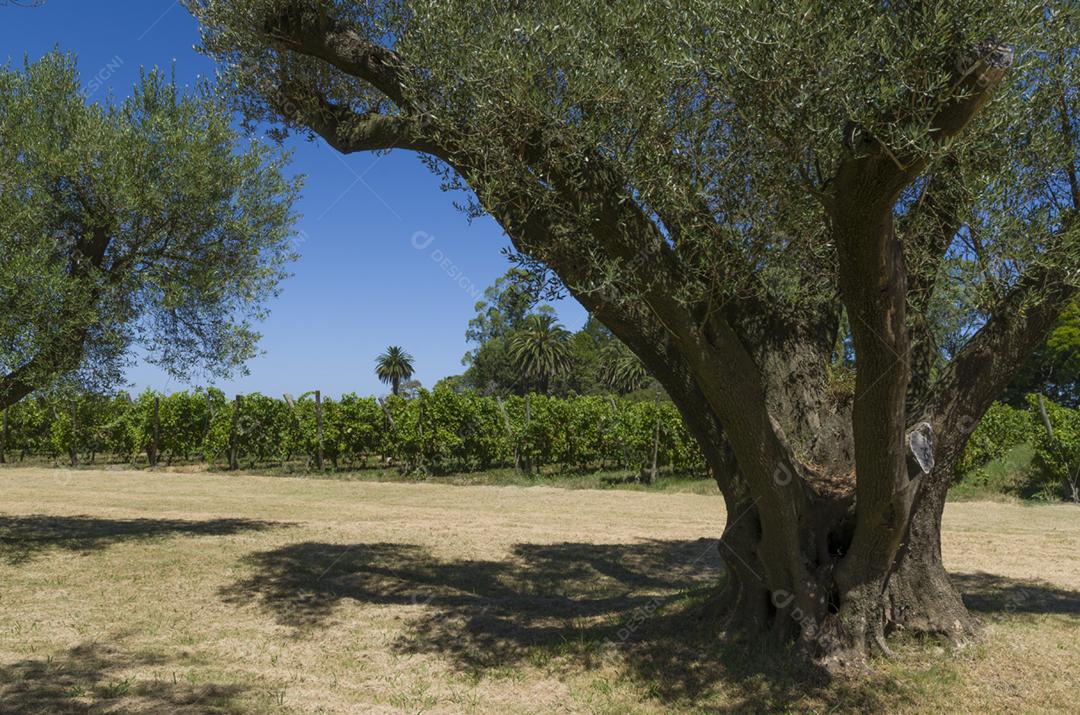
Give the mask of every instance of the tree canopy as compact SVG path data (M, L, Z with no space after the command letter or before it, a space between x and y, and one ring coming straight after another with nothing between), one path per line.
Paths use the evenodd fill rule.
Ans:
M544 290L544 279L514 266L485 291L484 299L476 304L477 315L469 323L465 338L474 345L462 360L468 369L452 383L460 388L472 388L486 394L506 395L538 390L559 395L634 392L649 385L650 381L640 360L605 327L591 315L580 330L566 336L555 348L558 354L550 356L549 368L536 375L525 369L541 363L533 360L522 362L527 345L536 345L535 335L527 336L537 321L550 323L556 320L553 306L540 300L553 294Z
M410 380L414 373L414 357L399 346L390 346L376 358L376 374L379 380L391 386L392 394L397 395L401 393L403 384Z
M509 340L536 304L537 296L530 290L526 272L512 268L484 291L484 298L475 304L476 316L470 320L465 335L466 340L473 346L464 356L462 362L467 367L464 377L464 384L486 393L507 393L524 389L524 385L509 353Z
M571 334L562 325L552 313L536 313L526 317L519 328L511 337L509 343L509 354L524 379L541 392L547 392L548 386L553 379L569 371L572 365L570 345Z
M206 85L186 95L156 70L145 74L131 97L119 103L87 104L83 99L74 57L53 52L21 68L0 68L0 307L0 406L5 406L63 376L112 383L135 347L151 362L182 378L194 371L228 375L256 353L257 334L252 324L264 314L265 300L275 295L292 252L289 242L298 183L282 176L284 157L257 142L241 148L227 104Z

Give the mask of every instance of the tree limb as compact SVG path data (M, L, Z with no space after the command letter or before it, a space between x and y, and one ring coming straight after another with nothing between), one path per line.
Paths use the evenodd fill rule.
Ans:
M404 110L411 108L405 92L406 78L409 72L404 62L394 51L365 39L353 30L340 27L336 21L324 13L314 22L298 8L285 8L277 16L266 19L262 28L275 46L322 60L350 76L363 80Z
M319 135L332 147L343 154L394 149L405 149L444 157L446 153L442 147L425 137L421 121L405 116L374 113L360 114L345 106L331 102L322 92L283 78L279 83L278 91L270 98L276 110L290 122L300 123L299 116L302 112L302 124Z
M1067 279L1066 268L1037 268L1021 279L1005 297L994 314L968 342L935 383L923 411L944 427L942 442L944 447L959 450L966 442L971 429L1009 384L1034 350L1046 339L1064 308L1078 293L1077 288ZM1031 297L1036 294L1040 296L1033 304Z

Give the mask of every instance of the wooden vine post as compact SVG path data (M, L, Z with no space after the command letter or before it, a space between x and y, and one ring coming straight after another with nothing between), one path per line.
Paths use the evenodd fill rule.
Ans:
M160 398L155 394L152 413L152 427L151 444L149 456L149 462L151 467L156 467L159 461L160 447Z
M316 468L321 471L323 470L324 455L323 454L323 418L321 392L320 390L315 390L316 435Z
M4 464L6 461L5 453L7 448L9 432L9 420L8 409L4 409L2 413L2 427L0 427L0 464Z

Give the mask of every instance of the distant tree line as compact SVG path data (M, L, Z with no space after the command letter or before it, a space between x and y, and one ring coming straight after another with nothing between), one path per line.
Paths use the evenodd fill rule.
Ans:
M562 396L577 394L627 394L645 390L655 394L661 390L636 356L604 326L592 316L578 332L571 332L560 323L552 306L541 302L542 291L537 276L522 268L512 268L485 291L484 297L476 306L477 315L469 323L465 337L472 347L462 360L467 369L462 375L446 378L443 383L457 389L472 389L487 395L523 395L530 392Z
M463 358L465 373L443 379L443 384L456 389L474 389L484 394L505 395L538 392L554 395L628 393L662 390L640 361L611 331L591 316L577 333L569 331L558 321L553 306L540 300L546 294L559 294L559 287L545 288L540 277L526 269L514 267L496 281L476 305L477 315L469 323L465 337L472 347ZM1080 301L1074 300L1063 312L1049 337L1030 357L1002 397L1002 402L1017 408L1026 408L1028 394L1044 394L1055 403L1068 407L1080 407ZM850 327L844 322L840 329L829 375L833 392L849 393L854 391L854 355ZM969 318L952 316L944 308L935 313L933 329L944 352L951 351L957 336L966 334L970 327ZM395 355L391 352L380 356L380 361ZM410 363L405 381L412 376Z

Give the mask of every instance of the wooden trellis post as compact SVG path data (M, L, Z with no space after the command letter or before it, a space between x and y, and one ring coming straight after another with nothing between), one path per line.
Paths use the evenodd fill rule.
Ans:
M155 395L154 399L152 417L152 433L151 437L150 466L156 467L159 461L160 447L160 398Z
M0 427L0 464L4 464L6 461L5 452L7 447L9 432L9 420L8 409L4 408L2 415L2 427Z
M321 471L323 468L324 457L323 450L323 420L321 390L315 390L316 433L317 448L316 453L316 468Z

